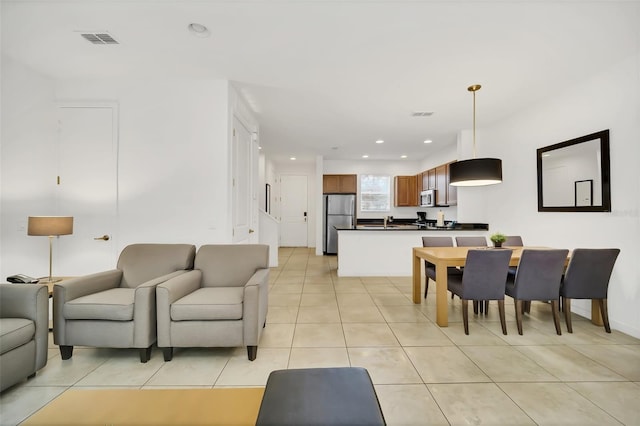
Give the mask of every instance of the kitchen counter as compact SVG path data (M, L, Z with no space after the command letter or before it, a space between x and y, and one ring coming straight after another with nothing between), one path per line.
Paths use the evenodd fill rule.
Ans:
M399 223L401 224L389 224L386 228L381 224L360 224L355 227L343 228L337 227L336 229L340 231L361 231L365 230L370 231L431 231L456 231L467 230L471 231L475 230L480 231L484 231L488 230L488 224L478 223L458 223L440 227L428 224L427 225L405 224Z
M457 236L483 236L488 239L490 234L487 224L456 224L454 228L420 227L414 225L398 223L393 223L385 229L381 224L357 224L355 229L338 229L338 276L342 277L373 276L405 276L410 277L412 273L412 257L413 247L422 247L422 236L445 236L453 238Z

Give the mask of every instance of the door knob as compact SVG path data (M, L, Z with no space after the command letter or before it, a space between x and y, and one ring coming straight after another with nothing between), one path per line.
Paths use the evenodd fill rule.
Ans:
M250 230L248 231L250 234L256 232L252 229L248 229Z
M100 237L95 237L94 240L101 240L108 241L110 238L110 236L105 234L106 235L104 235Z

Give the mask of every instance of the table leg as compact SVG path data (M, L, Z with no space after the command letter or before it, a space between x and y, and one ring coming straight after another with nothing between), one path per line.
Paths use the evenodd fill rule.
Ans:
M599 307L598 300L596 299L592 299L591 304L591 320L592 324L599 326L603 326L604 325L601 313Z
M413 277L413 301L416 305L421 303L421 284L422 278L421 263L422 263L420 258L414 254L413 257L413 273L412 271Z
M448 278L447 273L447 265L442 262L438 262L436 265L436 322L441 327L448 327L448 311L447 288L447 282Z

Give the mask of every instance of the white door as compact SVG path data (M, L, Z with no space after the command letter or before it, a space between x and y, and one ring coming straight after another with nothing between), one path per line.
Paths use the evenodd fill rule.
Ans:
M280 179L281 211L280 236L280 246L285 247L307 247L308 243L307 239L307 221L308 217L307 198L307 176L303 175L282 175Z
M117 207L117 122L118 112L116 104L98 105L58 105L59 129L57 203L57 214L74 216L73 235L58 237L56 276L71 276L82 275L114 268L117 260L116 245L114 241Z
M232 239L233 243L246 242L255 242L257 237L254 231L258 219L257 214L257 182L258 152L257 141L253 142L251 132L234 116L233 133L232 172L232 203L233 235Z

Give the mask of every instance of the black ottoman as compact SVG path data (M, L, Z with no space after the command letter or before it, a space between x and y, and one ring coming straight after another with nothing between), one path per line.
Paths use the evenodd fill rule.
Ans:
M257 420L256 425L386 425L370 376L365 368L346 367L344 368L320 368L281 370L274 371L269 375Z

